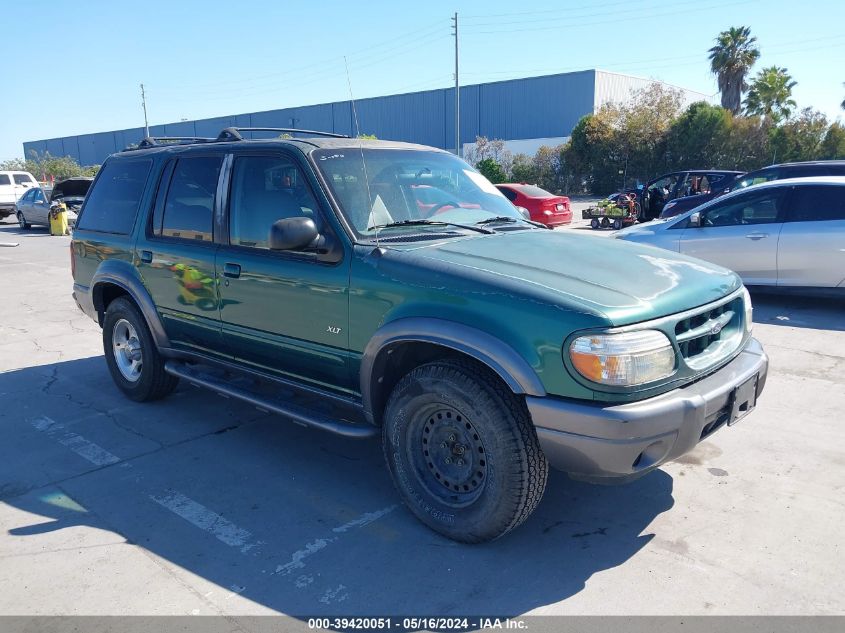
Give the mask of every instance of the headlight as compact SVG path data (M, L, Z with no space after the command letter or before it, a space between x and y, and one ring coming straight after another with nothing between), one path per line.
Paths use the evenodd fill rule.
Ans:
M746 331L750 333L752 331L753 323L753 308L750 294L747 288L743 287L743 298L745 322Z
M592 382L615 386L630 386L639 385L661 379L672 374L675 367L675 355L669 339L662 332L654 330L611 334L598 334L583 336L576 339L570 344L569 355L574 367L580 374Z

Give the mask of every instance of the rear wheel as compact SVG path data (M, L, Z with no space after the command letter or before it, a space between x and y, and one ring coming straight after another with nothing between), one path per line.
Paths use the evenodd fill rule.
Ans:
M612 227L613 229L618 230L622 228L622 222L619 218L613 220Z
M31 224L27 222L22 212L19 211L17 214L17 218L20 229L27 230L31 228Z
M160 399L171 393L178 383L178 378L169 374L164 371L164 360L159 353L145 320L139 310L131 300L121 297L109 303L103 323L103 338L104 352L109 370L115 383L127 397L138 402Z
M591 228L593 229L597 229L600 227L600 223L598 219L597 218L593 218L590 223Z
M428 527L454 540L475 543L496 539L524 522L540 502L547 481L548 463L541 450L525 403L484 367L471 361L445 360L420 366L405 376L393 390L386 405L383 438L385 457L395 485L407 506Z

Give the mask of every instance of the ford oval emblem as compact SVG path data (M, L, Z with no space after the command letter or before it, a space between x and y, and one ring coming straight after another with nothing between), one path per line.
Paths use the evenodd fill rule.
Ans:
M718 335L721 331L723 327L722 324L718 323L711 328L710 333L712 335Z

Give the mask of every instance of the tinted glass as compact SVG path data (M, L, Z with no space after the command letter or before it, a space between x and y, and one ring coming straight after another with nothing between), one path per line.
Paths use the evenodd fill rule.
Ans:
M21 200L19 201L27 203L31 202L35 192L35 190L31 189L19 199ZM2 184L1 181L0 184Z
M798 222L805 221L816 221L845 220L845 187L832 185L828 186L820 185L816 186L801 186L796 188L790 207L789 220Z
M773 169L772 169L755 172L751 172L735 182L731 187L731 191L748 187L777 179L779 178L778 170Z
M236 158L233 166L230 205L230 244L235 245L267 249L271 227L276 220L295 217L308 217L313 219L319 229L321 225L316 202L303 174L291 159L277 156L250 156Z
M771 189L767 191L741 195L731 200L726 200L702 213L702 226L709 227L763 224L778 221L784 189Z
M30 176L26 174L14 174L13 176L15 183L20 185L23 184L34 184L34 180Z
M43 193L39 188L38 190L34 190L34 192L32 195L33 202L37 203L41 202L45 200L45 197Z
M11 181L8 175L4 174L0 174L0 185L10 185Z
M517 195L514 191L509 188L499 187L499 189L503 194L507 198L512 202L516 200Z
M541 198L548 197L553 197L555 195L539 187L532 185L521 185L515 188L518 190L524 195L531 197L537 197Z
M218 179L223 157L185 157L178 160L171 179L164 208L161 236L184 239L209 242L213 241L213 209Z
M77 223L78 229L91 230L120 234L127 234L131 231L152 163L149 159L118 159L107 161L88 196L81 216Z

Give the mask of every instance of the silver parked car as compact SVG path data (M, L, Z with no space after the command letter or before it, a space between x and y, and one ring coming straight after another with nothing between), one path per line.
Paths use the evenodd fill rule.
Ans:
M747 286L773 286L786 289L819 289L845 294L845 176L824 176L779 180L735 191L697 207L679 216L637 225L617 232L614 237L639 243L652 245L703 259L731 269L739 274Z
M86 177L72 177L57 183L52 189L36 188L31 189L16 202L16 213L20 228L29 229L32 224L49 226L49 213L52 203L63 201L67 208L67 218L69 226L74 226L77 218L77 214L94 178Z

